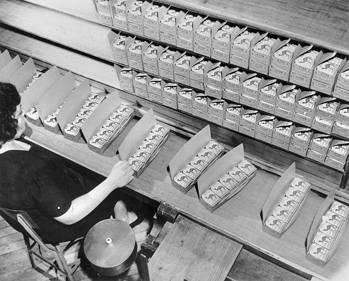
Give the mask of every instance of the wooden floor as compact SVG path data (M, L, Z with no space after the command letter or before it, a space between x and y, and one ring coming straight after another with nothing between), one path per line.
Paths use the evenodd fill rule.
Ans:
M22 234L14 230L0 215L0 280L5 281L35 281L58 280L66 280L62 277L57 277L56 273L52 270L44 263L36 259L36 261L40 269L35 271L31 266ZM119 278L103 277L97 274L90 266L86 260L82 258L82 263L74 275L74 280L79 281L104 280L123 280L132 281L141 280L138 271L138 258L129 270ZM145 220L133 229L135 233L137 243L139 248L141 243L145 241L149 228L149 222ZM68 251L66 257L68 261L75 258L79 254L81 257L81 248L79 244Z

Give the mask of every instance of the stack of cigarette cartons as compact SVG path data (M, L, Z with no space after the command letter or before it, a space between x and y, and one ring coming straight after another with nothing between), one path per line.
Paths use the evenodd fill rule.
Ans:
M205 56L210 57L211 53L212 37L222 25L222 23L221 22L217 20L212 18L206 17L201 23L195 31L194 36L194 52L198 53Z
M105 92L92 93L91 88L87 80L83 80L78 86L68 97L64 103L56 118L64 137L70 140L77 142L80 140L81 135L81 128L84 123L87 119L92 113L100 104L104 100L106 96Z
M260 88L259 93L258 104L257 108L271 114L275 114L275 110L276 98L282 87L282 84L274 79L267 80L263 79L260 83Z
M190 55L185 52L175 61L174 68L174 80L179 83L185 84L186 85L190 85L190 77L189 79L190 74L190 70L191 68L197 60L198 59L194 56Z
M212 212L238 193L249 183L256 173L257 169L252 163L245 159L243 145L241 144L227 153L215 162L203 175L199 177L197 184L201 203L210 211Z
M293 59L298 56L301 50L301 46L298 43L289 41L290 42L282 42L277 50L273 53L271 57L271 61L269 69L269 75L276 78L277 78L288 82L292 66Z
M349 152L349 141L337 139L333 139L328 150L327 155L325 160L325 164L334 168L341 171L344 171L344 167L347 161L348 156Z
M223 94L222 94L224 99L238 103L240 102L240 98L241 86L242 81L247 74L245 72L241 71L237 68L236 68L231 71L231 72L227 73L225 77L223 77Z
M165 14L164 14L160 20L159 24L160 32L160 41L163 42L174 45L176 45L177 41L177 26L182 17L186 14L181 10L174 7L169 7Z
M91 115L83 124L81 128L81 131L86 140L89 149L99 154L103 154L106 149L110 146L117 137L124 129L131 120L135 114L133 109L121 103L121 100L117 91L114 91L108 95L106 99L93 111Z
M21 102L22 104L22 109L25 113L26 119L34 125L41 126L42 124L37 107L38 103L53 85L59 81L62 77L57 68L55 66L50 69L44 74L27 89L22 96Z
M207 72L204 78L204 80L205 94L209 96L218 99L222 99L223 79L231 70L226 66L220 64L222 63L217 63L212 65L212 66Z
M96 14L97 18L98 21L104 24L111 25L112 25L111 11L109 10L111 9L110 2L109 0L92 0L94 4Z
M132 33L133 34L143 36L144 34L143 22L145 13L151 4L150 2L142 0L135 0L127 2L126 7L126 13L128 25L128 31Z
M207 120L214 123L222 126L224 117L225 108L227 104L223 99L214 99L208 98L207 118Z
M134 91L135 95L145 98L148 98L148 84L151 78L149 77L147 73L141 72L138 73L134 71L133 81Z
M56 134L60 134L62 128L60 128L56 117L62 107L63 104L68 97L76 87L76 83L73 74L69 72L56 82L39 101L36 107L44 128Z
M181 55L181 53L168 47L160 54L158 61L159 75L162 77L167 79L174 80L175 77L174 72L174 65L175 63Z
M260 40L252 47L251 52L249 65L249 69L267 75L269 74L269 67L271 63L271 56L278 48L289 40L282 41L278 38L272 35L268 34Z
M212 66L212 62L202 57L203 58L200 58L194 63L190 69L190 81L189 85L192 87L199 89L203 91L205 90L204 83L208 70L210 70Z
M111 3L111 14L113 26L114 26L120 30L128 31L128 26L126 12L127 2L130 2L130 0L111 0L110 5Z
M191 12L187 12L179 21L177 27L177 34L176 45L187 50L193 51L194 47L194 33L198 27L202 22L205 19L199 15L195 14Z
M340 70L343 66L346 61L345 59L340 57L341 56L336 56L336 52L324 54L318 64L315 68L313 76L310 87L312 89L324 93L328 95L332 95L332 91L338 74Z
M307 127L295 127L292 133L289 147L289 151L290 151L305 157L311 140L314 133L313 130Z
M333 96L336 97L349 101L349 61L346 61L346 62L342 68L339 72L333 93Z
M241 29L239 34L234 34L235 38L231 37L230 63L247 69L249 68L250 52L251 49L255 44L259 40L267 35L266 33L262 35L258 32L254 30L248 29Z
M301 90L294 85L284 85L277 94L275 108L275 114L279 116L289 120L293 120L293 117L295 108L295 104L298 97L301 92Z
M278 121L277 120L275 116L271 115L260 115L256 126L255 138L264 141L268 143L272 143L272 138L274 129Z
M164 47L153 43L149 44L145 50L142 55L143 67L144 71L154 75L159 75L158 59L160 55L163 51Z
M160 103L162 103L162 89L164 88L165 84L165 82L160 78L150 78L148 84L147 88L148 90L148 98L153 101Z
M192 114L203 119L207 119L208 109L208 102L209 98L204 94L195 94L194 98L193 99Z
M121 68L121 67L115 64L114 67L118 76L120 82L120 86L122 90L132 93L134 92L133 84L133 80L135 73L135 72L132 68L126 67Z
M298 217L310 191L310 183L303 177L296 175L295 166L294 162L282 175L272 188L264 204L262 209L263 227L263 231L279 239L283 234L295 221Z
M227 63L230 61L231 38L235 38L237 34L240 34L243 30L237 26L235 26L230 23L225 22L219 29L218 29L216 33L213 33L212 43L211 56L214 59ZM244 27L244 31L246 28L248 27Z
M240 103L251 107L256 108L258 107L258 98L260 87L260 83L262 80L262 78L256 75L258 74L255 73L251 73L246 76L242 82L241 86Z
M294 59L291 70L289 82L309 88L311 81L313 75L314 69L320 60L323 54L322 50L313 49L311 45L303 48L298 57Z
M315 160L319 162L324 163L328 150L331 144L333 138L330 135L326 134L319 133L315 133L312 138L309 147L307 154L307 157Z
M241 112L239 124L239 132L249 136L253 138L255 137L255 134L257 122L259 118L260 114L258 110L250 109L243 109Z
M243 107L239 104L227 104L225 108L224 113L223 126L230 129L238 132L239 130L239 126L241 113L243 109Z
M118 150L121 159L129 162L136 176L139 177L146 168L156 156L165 143L169 136L170 130L164 126L157 123L152 109L150 109L136 124L131 130L125 138Z
M320 100L321 96L314 91L303 91L297 96L296 100L296 104L294 112L293 119L294 121L306 126L310 127L312 126L312 122L315 115L315 111L317 107Z
M115 31L110 31L108 34L108 38L113 54L113 55L115 62L128 66L127 50L128 46L135 38L120 32L118 33L113 32Z
M194 136L181 148L170 162L169 165L169 171L173 186L185 193L186 193L196 184L197 180L207 169L210 166L221 156L224 150L223 146L211 138L210 126L207 126Z
M342 137L349 138L349 104L345 103L341 103L338 110L336 113L335 121L333 125L332 133L338 135Z
M176 109L177 109L177 92L179 91L179 87L178 84L174 83L167 83L162 89L162 101L163 105Z
M327 134L331 134L333 126L336 116L337 111L340 105L339 101L335 98L329 97L322 97L319 101L316 108L315 115L315 116L312 123L312 128L318 130Z
M160 22L159 24L160 19L164 16L168 9L168 8L160 4L153 2L144 13L144 17L143 21L144 27L144 36L159 41L160 39Z
M272 140L272 144L281 148L287 150L289 149L289 145L291 141L291 137L293 133L295 126L293 122L289 121L285 121L279 120L275 125L273 131Z
M192 114L193 110L193 102L195 95L196 97L196 93L193 89L189 88L182 88L180 89L179 89L177 97L177 103L178 109L188 113L191 114Z
M135 38L130 41L130 42L127 46L126 53L127 51L128 66L136 69L140 71L143 71L143 60L142 55L148 47L149 43L145 41Z
M326 265L328 261L332 258L336 251L340 246L343 239L347 232L348 226L348 219L349 207L345 204L334 199L335 189L334 188L326 198L319 208L314 218L306 240L306 259L317 265L322 267Z

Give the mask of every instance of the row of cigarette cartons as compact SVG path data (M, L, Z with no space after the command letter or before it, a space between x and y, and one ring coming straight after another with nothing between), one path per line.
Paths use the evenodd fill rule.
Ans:
M212 212L215 210L228 200L241 191L243 187L247 185L255 175L257 170L254 165L244 158L244 149L242 144L241 144L230 151L216 161L198 180L198 189L200 197L200 201L206 208Z
M116 90L108 95L106 99L93 111L91 115L83 124L81 128L82 133L86 140L89 149L99 154L103 154L104 152L120 134L135 115L134 109L122 103L119 95Z
M343 203L335 200L334 197L335 189L333 189L321 205L318 210L314 218L307 237L306 244L306 259L319 266L325 266L340 246L343 238L346 234L348 226L348 219L349 207Z
M223 154L224 150L223 146L219 143L213 140L211 137L210 127L206 126L189 140L177 153L169 163L169 168L171 180L174 187L185 193L186 193L193 187L194 187L199 177Z
M120 146L118 150L120 156L122 160L127 160L131 165L134 173L138 178L146 168L156 156L167 140L169 136L170 130L166 127L162 125L157 123L152 109L150 109L136 124L131 130L126 137Z
M310 191L310 183L306 181L303 177L297 176L295 172L295 163L293 163L282 175L275 184L269 194L264 204L262 209L263 227L263 231L279 239L285 231L291 226L298 217Z

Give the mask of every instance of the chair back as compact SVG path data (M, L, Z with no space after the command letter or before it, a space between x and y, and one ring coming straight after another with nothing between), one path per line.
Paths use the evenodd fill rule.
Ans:
M34 228L39 229L37 225L31 218L27 212L22 210L14 210L6 208L1 207L0 210L10 218L15 221L19 223L25 231L26 233L21 232L25 235L25 234L29 235L32 239L45 249L50 250L47 246L42 240L40 236L35 232ZM10 225L13 225L10 223L9 221Z

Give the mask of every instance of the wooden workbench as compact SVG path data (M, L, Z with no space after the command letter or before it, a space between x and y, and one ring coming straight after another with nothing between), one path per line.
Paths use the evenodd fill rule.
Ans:
M263 232L260 214L263 204L278 176L290 164L296 160L299 173L307 176L316 183L318 190L330 189L338 185L341 174L318 164L307 171L310 162L281 150L265 145L256 146L256 141L217 126L212 126L213 135L229 149L242 142L245 146L249 157L259 167L256 177L238 194L213 213L206 210L200 203L195 188L184 195L172 186L167 170L168 163L191 135L206 125L206 122L136 97L120 91L121 97L136 108L140 115L152 106L159 120L172 128L171 136L159 154L141 176L130 183L129 188L156 201L171 204L181 213L204 225L278 261L288 267L309 277L331 280L336 272L341 271L349 260L349 254L346 250L349 245L349 239L345 239L342 246L325 267L321 268L305 260L305 239L314 215L324 198L323 194L312 191L304 207L304 211L288 231L279 240ZM67 70L77 74L76 79L89 78L93 86L109 89L120 88L113 64L113 58L107 37L110 28L98 24L94 14L92 1L75 0L73 5L69 5L67 0L61 1L47 0L15 1L1 0L0 5L0 46L36 59L37 63L57 65L62 71ZM311 1L306 3L298 1L200 1L177 1L176 4L201 12L227 18L272 32L274 32L348 54L348 32L345 28L345 12L339 8L347 8L344 1L336 1L336 5L329 5L330 1ZM31 125L33 132L29 138L47 148L104 176L108 175L111 168L118 160L115 151L135 122L133 121L108 151L102 156L90 151L84 143L74 143L41 128ZM278 151L279 159L268 159L269 152ZM326 174L325 178L318 179L318 174ZM319 17L326 13L330 16L325 18ZM333 14L342 19L335 21ZM287 163L279 161L287 157ZM169 4L172 1L160 1Z

